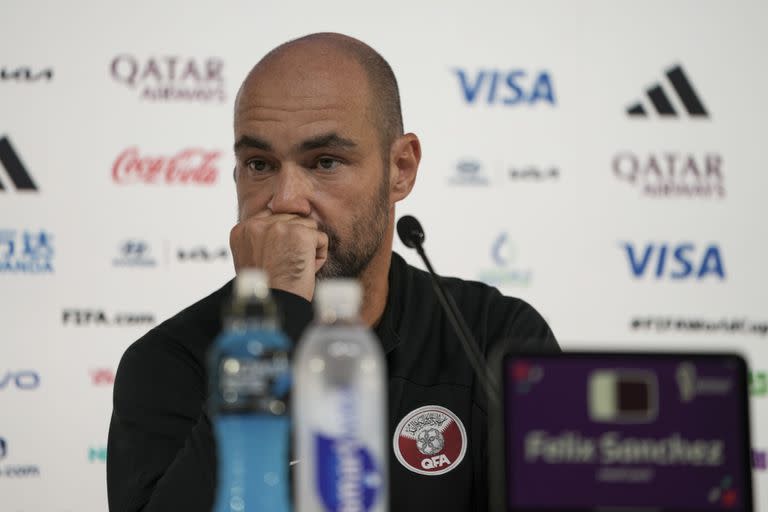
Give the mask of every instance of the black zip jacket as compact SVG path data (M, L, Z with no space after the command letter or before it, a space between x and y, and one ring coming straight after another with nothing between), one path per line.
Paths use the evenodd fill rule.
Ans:
M387 357L389 381L389 414L390 450L390 510L398 512L435 510L446 511L487 511L487 403L459 342L435 297L428 274L409 265L394 252L389 275L389 294L382 319L375 330ZM210 420L204 408L207 396L206 352L222 327L221 312L231 293L231 282L148 332L125 351L118 369L114 387L113 408L108 441L107 476L109 505L111 512L211 512L216 480L216 453ZM499 291L484 284L443 277L443 284L462 312L481 349L486 354L497 343L510 338L529 340L526 350L559 351L558 344L546 323L531 306L519 299L502 296ZM313 316L312 305L301 297L275 289L273 295L283 313L285 333L296 341Z

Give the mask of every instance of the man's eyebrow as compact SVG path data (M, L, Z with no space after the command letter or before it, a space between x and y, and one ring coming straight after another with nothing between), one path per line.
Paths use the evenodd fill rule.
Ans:
M353 148L357 146L357 143L352 140L344 138L333 132L324 134L306 140L298 145L298 150L301 152L325 148Z
M246 147L258 149L266 151L272 151L272 148L270 144L264 140L257 137L248 136L244 135L235 143L234 147L234 151L237 152L241 149Z

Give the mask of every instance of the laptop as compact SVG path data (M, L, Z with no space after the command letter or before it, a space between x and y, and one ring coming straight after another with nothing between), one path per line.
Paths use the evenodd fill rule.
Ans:
M753 512L747 372L746 362L738 355L727 354L568 352L553 355L508 353L496 358L494 368L501 390L500 399L492 411L489 434L491 510L512 512L639 511L671 512L720 510Z

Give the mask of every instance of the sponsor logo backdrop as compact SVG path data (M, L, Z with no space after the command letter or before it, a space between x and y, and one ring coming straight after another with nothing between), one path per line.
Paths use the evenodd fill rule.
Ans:
M395 0L385 9L340 2L285 4L276 2L200 4L140 1L118 6L87 0L38 6L33 2L8 0L0 6L1 18L11 21L0 34L0 278L0 509L20 511L106 511L105 454L114 373L123 350L151 327L227 282L233 275L227 240L236 215L232 168L232 104L240 82L256 60L274 46L293 37L321 30L346 32L370 43L392 63L401 87L406 129L421 135L424 157L416 189L397 211L417 215L428 230L427 249L439 273L487 281L536 305L566 348L735 350L750 361L756 491L759 508L768 512L768 477L764 447L768 446L768 245L765 234L767 176L764 146L768 73L761 50L768 45L767 4L749 0L726 3L652 0L638 5L597 0L532 3L483 1L468 5ZM418 267L417 257L396 242L396 249Z

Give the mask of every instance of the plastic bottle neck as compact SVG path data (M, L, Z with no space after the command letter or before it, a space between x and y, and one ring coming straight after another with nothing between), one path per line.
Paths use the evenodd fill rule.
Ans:
M227 329L243 330L250 329L278 329L279 325L276 305L273 301L261 299L256 297L248 297L246 298L235 298L229 306L224 316L225 317L224 324Z
M229 330L252 330L256 329L263 330L275 330L279 328L278 322L274 319L266 318L241 317L237 316L228 316L225 321L225 328Z
M343 312L333 309L325 309L319 308L316 313L318 323L325 325L359 325L361 322L359 315L357 313Z

